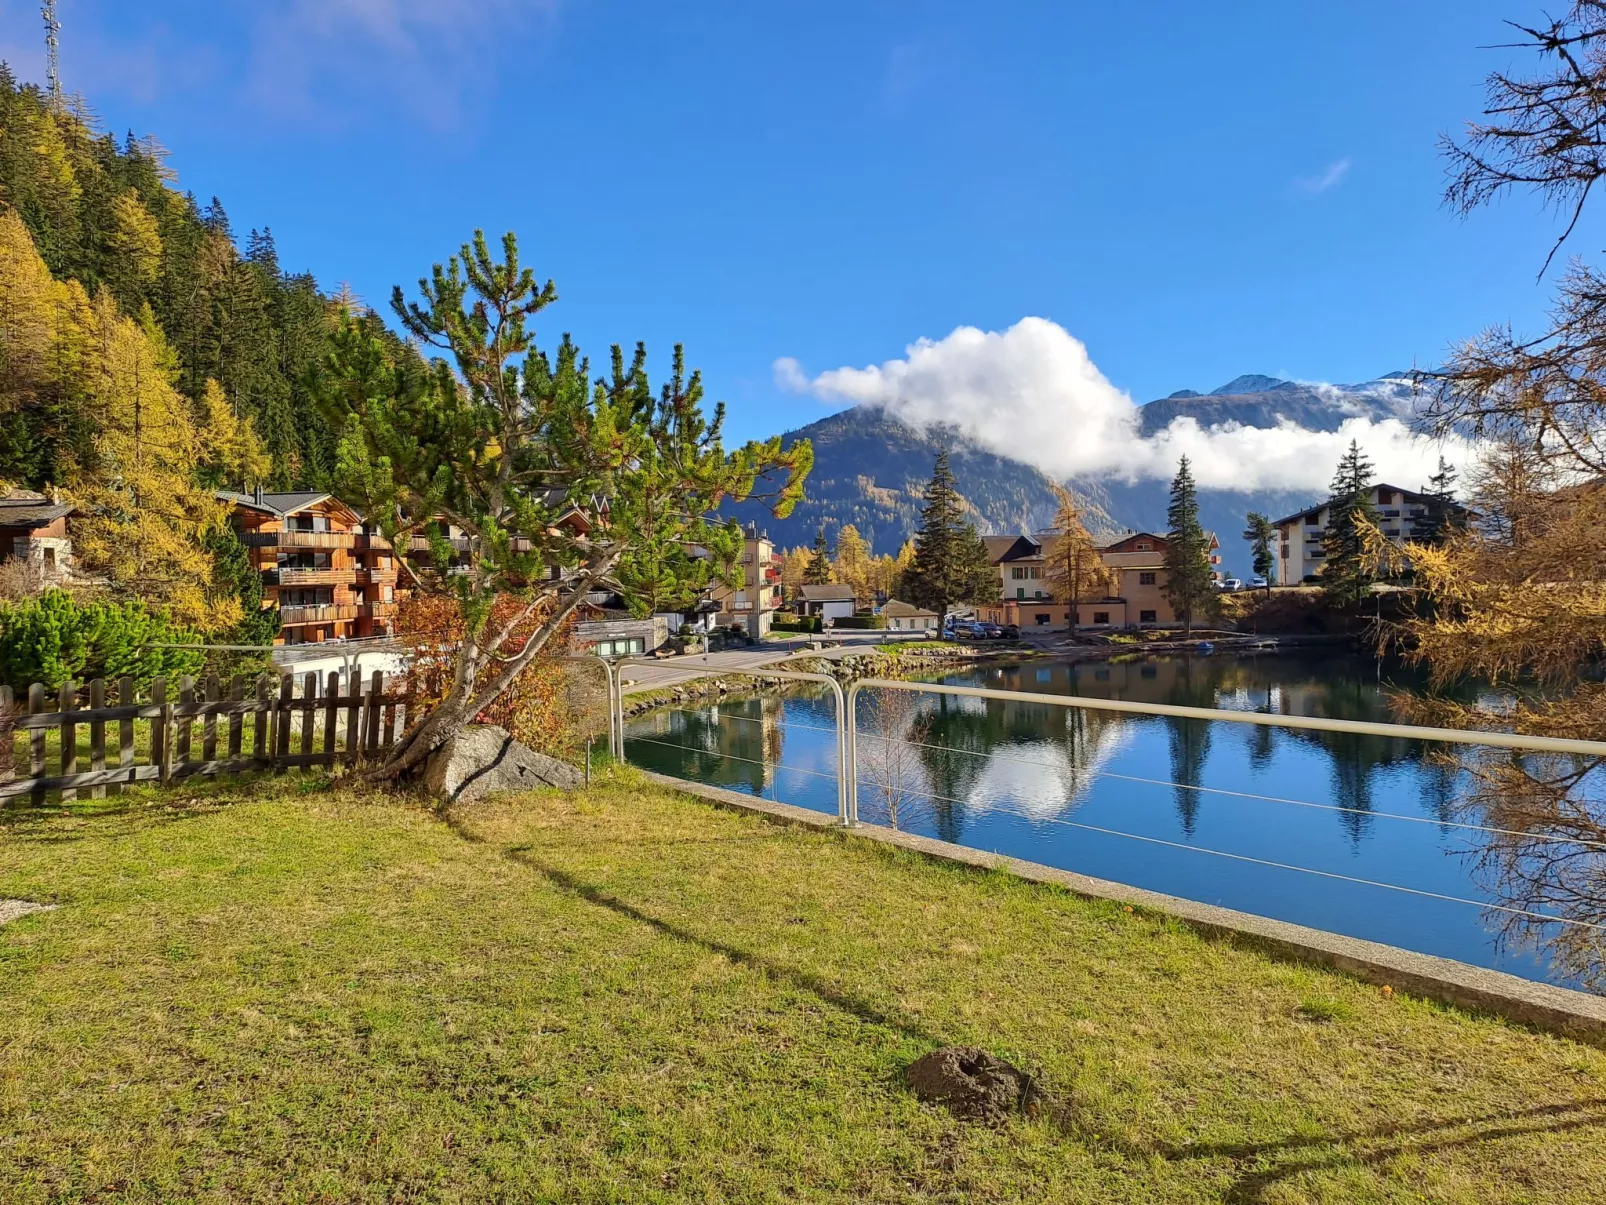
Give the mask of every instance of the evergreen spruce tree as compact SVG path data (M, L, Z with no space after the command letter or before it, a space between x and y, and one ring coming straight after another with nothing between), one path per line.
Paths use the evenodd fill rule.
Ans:
M909 602L934 611L942 618L954 604L996 601L1000 583L984 542L964 517L963 504L952 473L947 451L938 453L921 512L921 529L915 534L913 558L903 576L901 591Z
M1324 593L1338 607L1354 607L1369 594L1373 579L1367 564L1364 529L1376 526L1376 511L1371 498L1373 468L1354 440L1339 463L1330 490L1328 505L1329 518L1323 537L1324 562L1321 574Z
M822 526L817 531L811 556L804 575L804 584L819 585L829 584L831 580L831 564L824 530Z
M1267 516L1259 512L1250 512L1246 518L1247 525L1243 538L1251 544L1253 572L1264 580L1266 592L1269 598L1276 566L1274 547L1278 537L1276 529Z
M1454 468L1441 456L1438 463L1438 470L1422 490L1425 500L1423 513L1417 519L1412 530L1412 542L1432 547L1444 544L1448 538L1464 528L1463 513L1456 503L1456 474Z
M1214 576L1209 561L1209 542L1199 522L1196 486L1187 459L1184 455L1171 486L1167 517L1168 524L1167 547L1164 559L1166 578L1164 590L1176 614L1183 619L1185 633L1190 635L1195 619L1208 615L1213 609L1216 599Z

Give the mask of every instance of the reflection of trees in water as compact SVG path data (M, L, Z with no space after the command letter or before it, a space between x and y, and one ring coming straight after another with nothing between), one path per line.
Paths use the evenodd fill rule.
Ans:
M1067 806L1080 797L1094 777L1099 754L1108 734L1126 720L1118 715L1036 704L939 696L932 696L920 721L925 744L919 751L930 793L935 830L943 840L959 841L966 820L962 801L970 798L991 761L1017 756L1020 748L1057 749L1061 754L1058 767L1043 769L1042 774L1056 773ZM1028 760L1042 762L1041 754Z
M627 752L630 762L675 776L761 795L773 783L775 767L780 763L783 750L782 701L763 695L727 701L703 709L654 712L633 724L627 736Z
M1485 916L1504 944L1530 948L1548 954L1558 968L1593 991L1606 992L1606 872L1606 759L1467 748L1441 756L1447 770L1461 770L1469 787L1452 804L1462 822L1480 824L1497 831L1479 832L1468 853L1475 880L1507 911L1489 910ZM1561 917L1572 923L1549 921L1522 912Z

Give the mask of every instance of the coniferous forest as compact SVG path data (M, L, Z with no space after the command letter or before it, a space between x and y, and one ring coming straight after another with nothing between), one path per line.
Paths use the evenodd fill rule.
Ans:
M110 301L156 345L173 389L189 402L198 425L207 421L207 382L214 382L235 419L248 423L267 458L261 484L270 489L326 486L333 468L334 434L311 400L306 377L333 324L339 301L323 293L311 275L284 269L268 228L236 234L220 199L203 202L176 187L159 143L101 132L87 113L53 106L39 88L20 83L0 64L0 203L20 219L48 273L57 283L76 282L92 307ZM94 428L69 380L32 390L12 378L0 383L0 479L34 489L65 485L93 461ZM11 339L6 350L11 359L29 352Z

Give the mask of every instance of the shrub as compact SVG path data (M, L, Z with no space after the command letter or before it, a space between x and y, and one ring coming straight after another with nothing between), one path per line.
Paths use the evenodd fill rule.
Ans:
M67 680L112 679L130 675L140 687L159 676L198 672L206 657L202 650L159 647L163 645L199 643L199 636L137 600L120 604L96 600L83 602L60 588L45 591L41 596L0 606L0 679L20 695L36 682L54 690Z
M886 617L879 615L855 615L848 617L841 617L833 620L833 627L839 629L884 629L886 625Z

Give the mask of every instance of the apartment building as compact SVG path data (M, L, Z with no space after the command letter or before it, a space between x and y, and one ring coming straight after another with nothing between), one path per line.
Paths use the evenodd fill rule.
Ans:
M1329 504L1324 502L1273 522L1278 535L1273 585L1292 586L1317 582L1324 562L1324 540L1331 515ZM1428 496L1385 483L1371 487L1370 498L1375 508L1380 529L1392 543L1401 544L1412 537L1431 500ZM1451 503L1450 510L1463 521L1469 512Z
M266 603L279 606L281 621L280 644L296 644L392 634L397 601L397 565L389 543L348 506L328 493L313 491L266 493L259 489L252 494L223 493L219 496L233 505L232 520L252 560L263 576Z
M1000 582L1000 600L1047 600L1052 597L1046 580L1047 572L1046 553L1055 537L1052 533L1041 533L1035 536L1023 534L1015 536L982 536L990 558L998 569Z
M1164 536L1137 531L1097 550L1112 579L1107 595L1096 599L1078 599L1075 620L1078 627L1122 629L1172 625L1179 621L1165 593L1166 574L1164 560L1168 542ZM1024 628L1066 627L1071 620L1069 599L1055 599L1043 579L1047 555L1057 537L1050 532L1035 536L985 537L994 552L1004 588L999 604L981 609L982 618L1001 624L1016 624ZM1218 538L1206 532L1211 570L1219 580L1221 559Z
M744 532L743 548L737 567L739 575L735 585L717 584L709 597L720 606L714 618L718 626L741 625L755 640L770 632L775 612L781 608L781 559L767 535L750 524Z

